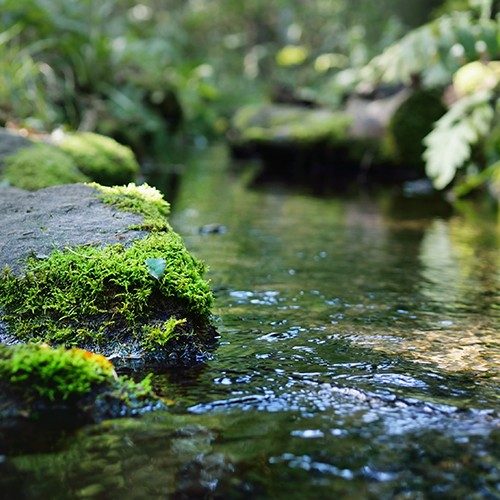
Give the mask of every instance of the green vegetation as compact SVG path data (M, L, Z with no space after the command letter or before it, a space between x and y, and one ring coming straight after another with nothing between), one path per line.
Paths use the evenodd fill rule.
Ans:
M186 324L186 318L178 319L172 317L159 326L153 326L147 325L143 327L141 343L146 350L153 350L159 347L163 347L177 335L175 331L178 326Z
M341 112L334 112L327 110L312 110L304 108L281 105L247 106L239 110L234 119L234 126L237 133L237 142L244 143L252 142L261 143L280 143L309 144L325 141L335 143L345 139L351 121L349 117Z
M81 341L85 335L94 335L94 340L102 340L103 328L126 328L140 338L141 325L159 309L168 310L172 303L180 303L184 309L194 315L208 316L213 298L208 283L203 279L204 265L189 254L180 237L172 231L153 233L127 247L115 245L102 248L84 247L54 251L46 260L29 259L24 277L15 276L6 268L0 278L0 304L4 311L4 318L9 324L13 333L23 340L43 340L70 345ZM151 276L146 263L147 258L164 258L166 265L163 275L158 280ZM96 319L106 316L105 327L96 327Z
M121 415L126 409L139 408L146 403L156 401L149 376L138 383L126 377L117 375L111 362L105 357L82 349L74 348L67 350L61 347L52 348L45 344L19 344L12 346L0 346L0 383L4 395L15 398L16 403L22 402L34 406L39 399L58 404L59 411L62 403L74 404L83 398L105 396L101 401L99 411L103 412L103 405L110 405L110 413L118 411L111 405L120 402ZM29 408L23 407L24 416L35 416L30 414ZM90 407L90 400L86 400L86 412Z
M6 85L0 85L0 124L10 121L38 129L50 130L61 124L68 125L71 130L90 130L118 138L136 149L154 148L158 150L167 144L173 129L180 126L186 136L219 134L225 131L228 119L235 108L258 99L279 84L291 85L301 91L317 93L323 83L342 67L363 65L406 29L425 21L429 11L440 0L420 0L416 3L397 0L357 0L357 9L348 0L313 0L302 2L254 0L246 2L238 0L202 1L167 0L161 4L154 0L84 0L77 2L62 0L2 0L0 24L5 31L0 40L0 78ZM276 64L287 52L303 60L301 65Z
M442 101L440 90L418 90L411 95L398 109L392 117L388 127L386 140L389 151L389 156L400 164L424 168L424 163L422 156L425 149L423 140L431 131L435 122L445 113L446 109Z
M132 182L138 171L130 152L89 131L108 135L133 148L141 159L161 156L167 162L172 161L171 147L188 144L205 145L207 139L226 134L236 110L242 108L234 123L240 136L234 140L261 142L272 141L310 143L319 139L343 138L347 125L340 111L347 97L360 91L366 95L386 95L402 84L418 92L444 93L443 100L450 113L425 140L428 122L439 117L440 104L431 107L414 97L419 116L402 111L394 119L388 143L399 160L420 165L424 148L426 169L436 188L456 187L462 182L475 186L480 177L488 187L493 180L495 160L486 148L498 117L498 60L500 56L497 7L492 0L378 0L313 0L306 2L251 0L190 1L118 0L68 2L64 0L3 0L0 16L0 127L7 124L48 133L57 127L85 132L67 136L62 146L73 155L81 171L91 179L108 185ZM304 109L295 113L280 106L278 111L262 112L268 101L284 104L314 104L326 110ZM376 149L354 140L346 148L374 150L367 155L347 152L350 157L368 158ZM488 103L472 93L489 91ZM264 121L243 123L251 115ZM413 141L406 138L406 129L413 130ZM482 89L480 81L494 82ZM452 136L460 138L451 143L445 139ZM436 158L445 158L440 167ZM467 144L456 147L458 140Z
M42 144L35 144L29 147L24 148L9 157L5 158L5 166L1 174L0 178L7 181L12 186L28 190L35 190L55 185L88 181L87 177L79 171L72 159L64 153L53 146Z
M170 211L170 206L157 189L146 184L143 184L138 186L132 183L125 186L118 186L108 187L93 183L89 184L100 192L100 198L103 202L114 206L120 210L135 213L144 216L144 220L136 229L141 229L153 231L161 231L170 229L167 218Z
M462 196L477 188L495 185L500 176L498 163L499 151L492 148L494 132L500 118L500 67L497 60L500 55L500 40L498 36L498 19L492 19L493 5L492 0L470 1L466 9L463 2L448 2L454 7L458 4L460 12L445 13L431 22L411 32L371 61L359 74L367 81L393 83L402 82L408 84L418 81L425 89L440 92L444 86L449 86L447 93L448 109L426 136L422 138L423 129L411 134L415 142L423 146L423 150L416 148L415 153L423 156L426 166L426 171L437 189L443 189L454 183L452 191L455 196ZM413 114L408 114L405 120L401 114L397 130L407 121L409 125L417 119L416 115L428 118L429 109L422 104ZM487 191L498 200L498 190L494 188Z
M120 184L126 183L132 181L139 174L139 166L132 151L128 148L118 143L109 137L87 132L67 135L58 143L59 147L68 155L72 158L80 170L91 179L101 184L107 185Z
M43 397L52 401L59 400L66 400L71 397L85 394L105 383L115 383L117 377L112 364L105 357L80 349L75 348L68 350L61 348L53 349L46 345L30 344L22 344L9 347L0 346L0 379L16 388L27 391L33 395Z

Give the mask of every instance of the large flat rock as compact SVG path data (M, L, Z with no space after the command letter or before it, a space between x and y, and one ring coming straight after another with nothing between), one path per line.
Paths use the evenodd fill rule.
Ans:
M13 188L0 188L0 269L7 265L17 274L21 273L27 257L32 256L43 258L49 255L53 250L82 245L97 245L101 246L117 243L127 244L135 239L144 237L147 233L129 229L130 226L140 224L144 218L140 215L118 211L110 205L104 204L99 200L95 188L82 184L51 187L34 192L28 192Z

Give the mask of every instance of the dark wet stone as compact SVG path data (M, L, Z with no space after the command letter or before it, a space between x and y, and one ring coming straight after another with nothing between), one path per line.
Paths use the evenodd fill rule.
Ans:
M220 487L220 483L230 475L234 470L233 465L227 460L226 456L220 453L213 453L209 454L201 454L196 457L184 465L179 472L177 480L177 489L173 496L176 498L195 498L206 497L212 494Z

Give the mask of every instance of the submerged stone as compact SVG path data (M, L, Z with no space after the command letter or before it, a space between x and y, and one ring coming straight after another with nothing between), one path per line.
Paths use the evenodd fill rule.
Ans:
M0 342L17 342L42 341L57 345L81 347L110 357L119 365L134 367L154 365L166 366L189 365L204 359L207 350L214 342L215 332L210 323L211 290L203 277L204 265L189 254L180 237L170 227L166 218L170 207L155 188L133 185L107 188L97 185L76 184L49 188L32 193L4 188L0 202L0 213L4 214L0 226L0 303L1 313ZM157 263L154 271L151 262Z

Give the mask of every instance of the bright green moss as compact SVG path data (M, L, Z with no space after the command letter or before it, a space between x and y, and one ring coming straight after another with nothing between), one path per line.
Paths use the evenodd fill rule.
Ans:
M309 144L325 141L334 142L345 140L348 130L352 119L342 112L334 112L323 109L309 109L296 106L273 105L265 106L248 106L240 109L232 120L238 135L238 142L271 143L286 143Z
M153 350L159 347L163 347L175 337L177 327L186 323L187 319L176 319L175 317L171 317L161 325L157 326L153 326L147 325L143 327L141 342L142 346L147 350Z
M90 246L55 251L45 260L28 259L25 276L14 276L7 268L0 277L0 305L12 332L22 339L53 341L67 345L74 345L89 332L96 332L97 337L108 329L123 328L134 332L137 336L141 336L141 324L147 320L155 309L165 310L169 302L180 303L185 310L199 316L208 316L212 298L208 283L203 279L204 265L189 254L180 237L172 231L153 233L126 248L119 244L100 248ZM146 261L152 258L165 260L165 268L161 277L156 278L150 274Z
M133 181L139 172L139 166L132 151L127 147L120 144L111 138L88 132L69 134L62 139L58 145L62 150L73 158L79 169L91 179L101 184L107 185L124 184Z
M31 394L47 398L51 400L65 400L72 396L85 394L97 386L106 382L114 382L117 378L112 364L103 356L91 353L82 349L74 349L66 350L62 348L52 349L46 345L28 344L22 344L10 347L0 346L0 379L16 388L26 390Z
M158 231L170 229L169 225L166 218L170 211L170 206L157 189L146 184L138 186L132 183L125 186L118 186L108 187L94 183L89 184L100 192L100 199L105 203L113 205L120 210L139 214L144 216L144 220L142 224L134 229L141 229L153 231Z
M10 185L23 189L30 190L35 190L56 185L84 182L88 181L88 178L78 170L73 160L67 155L55 147L44 144L36 144L20 150L5 160L5 167L2 174L2 179L8 181Z

